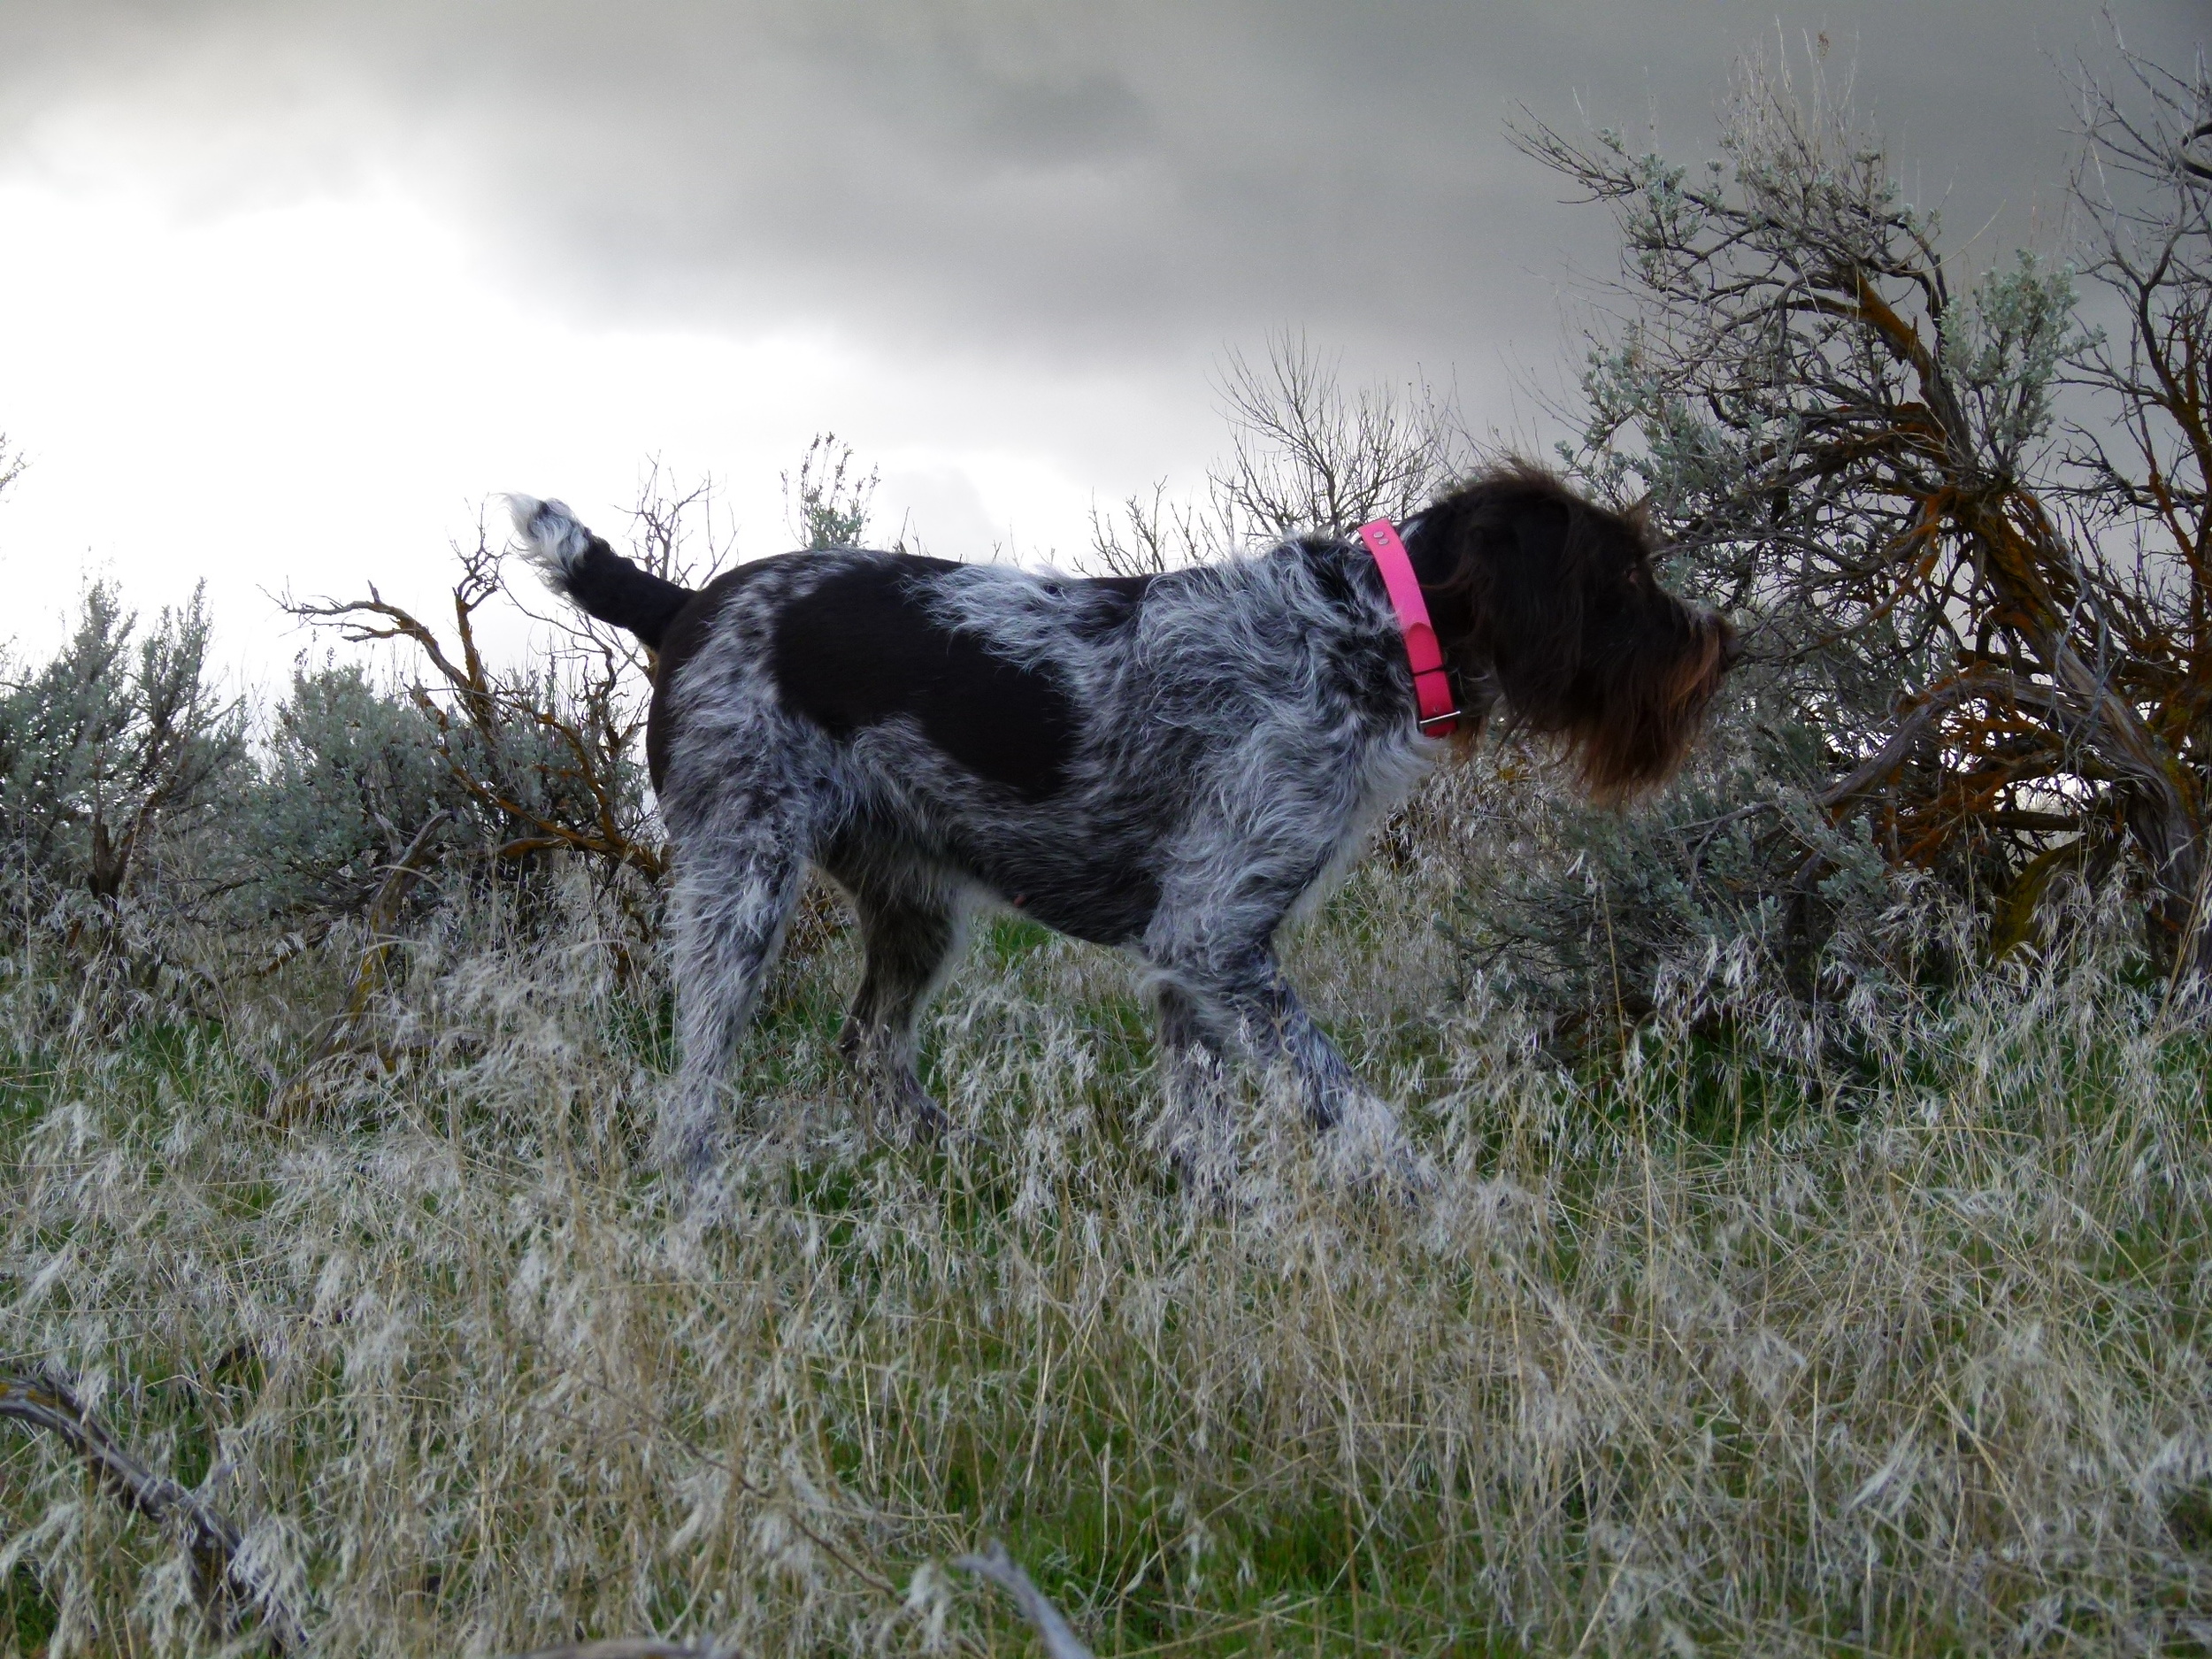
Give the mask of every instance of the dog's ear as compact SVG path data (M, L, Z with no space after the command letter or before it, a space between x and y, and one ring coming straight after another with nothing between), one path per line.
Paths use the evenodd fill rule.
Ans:
M1525 718L1548 726L1580 663L1584 618L1573 513L1565 503L1541 498L1522 502L1485 540L1479 556L1487 567L1481 585L1488 615L1484 618L1492 657L1509 695Z
M1555 563L1563 550L1570 516L1565 503L1548 500L1536 500L1525 504L1513 518L1510 526L1517 549L1522 557L1532 561Z

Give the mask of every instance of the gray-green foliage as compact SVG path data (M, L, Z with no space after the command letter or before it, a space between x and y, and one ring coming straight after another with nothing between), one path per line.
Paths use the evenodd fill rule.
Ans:
M252 799L248 882L257 910L279 916L340 916L360 912L411 849L415 870L438 872L443 882L531 879L562 846L588 850L595 838L649 836L643 767L628 749L626 717L603 704L607 686L553 667L488 675L482 693L438 697L379 687L359 664L336 664L296 674L289 695L276 710L262 776Z
M816 434L803 456L795 480L789 472L781 475L787 503L803 550L818 550L861 546L867 534L879 474L873 468L861 477L851 446L840 441L833 432Z
M378 687L358 664L332 664L296 672L288 695L276 710L251 819L256 897L265 909L280 913L349 913L368 903L388 871L426 828L441 851L463 843L472 826L472 802L441 755L436 729L411 698Z
M2078 323L2073 269L2024 252L1965 279L1935 217L1906 200L1878 138L1816 79L1809 90L1757 60L1745 65L1722 122L1719 157L1688 167L1601 130L1583 142L1534 126L1516 135L1524 150L1610 206L1621 236L1623 324L1590 350L1581 379L1583 430L1558 451L1568 472L1617 499L1642 495L1671 542L1670 580L1731 610L1748 649L1683 790L1626 819L1566 815L1548 819L1548 853L1505 868L1487 894L1499 960L1534 959L1533 982L1571 1008L1640 1002L1713 959L1768 966L1808 999L1932 966L1886 919L1912 908L1924 872L1960 901L1997 901L1997 938L2020 938L2058 857L2082 871L2115 868L2124 833L2178 918L2193 887L2185 757L2160 759L2188 714L2166 671L2194 581L2185 557L2157 570L2075 514L2139 520L2147 492L2094 488L2089 507L2059 445L2058 389L2100 342ZM1602 957L1571 942L1592 937L1599 895L1611 931Z
M152 627L142 630L112 584L100 581L85 589L75 628L63 648L36 672L8 672L0 703L0 819L11 874L35 884L79 889L108 901L142 880L157 848L176 845L211 821L245 769L245 749L241 707L221 695L207 663L211 629L200 589L182 607L163 609Z
M1993 498L2049 457L2053 386L2066 354L2078 346L2071 272L2024 255L1955 293L1936 217L1904 202L1880 141L1846 108L1798 95L1786 76L1753 64L1743 72L1719 135L1724 156L1697 170L1632 150L1617 132L1580 145L1540 128L1520 135L1525 150L1611 204L1623 243L1623 295L1633 309L1617 337L1592 349L1581 380L1586 418L1578 441L1560 451L1568 468L1620 497L1644 495L1676 543L1678 567L1735 612L1759 672L1781 685L1839 757L1868 753L1892 729L1896 700L1948 672L1972 641L1975 606L1960 602L1978 574L1929 527L1944 522L1967 485Z
M2089 161L2073 192L2089 278L2123 300L2124 349L2081 326L2073 267L2022 252L1973 275L1936 219L1904 197L1879 139L1818 81L1801 88L1783 68L1747 64L1722 124L1719 157L1699 168L1635 150L1616 132L1578 142L1537 126L1518 134L1521 147L1610 207L1622 239L1621 326L1591 351L1583 377L1584 430L1560 452L1571 470L1619 495L1643 493L1675 545L1675 573L1734 610L1749 650L1723 731L1779 703L1814 742L1815 768L1804 780L1747 770L1730 809L1763 803L1762 856L1789 873L1786 892L1836 872L1833 831L1984 907L2001 947L2029 936L2055 876L2125 877L2146 891L2153 952L2212 972L2212 930L2202 926L2212 719L2202 645L2212 459L2197 377L2212 334L2211 183L2178 160L2178 141L2212 115L2212 81L2170 76L2122 52L2135 110L2084 77ZM1636 887L1647 856L1694 868L1663 833L1640 846L1616 886ZM1591 831L1586 862L1637 836ZM1680 921L1706 906L1662 903Z
M1587 808L1525 773L1494 787L1474 782L1491 810L1448 923L1470 971L1538 1012L1556 1039L1609 1042L1661 1007L1694 1018L1730 1018L1756 1002L1770 1026L1782 1001L1793 1006L1807 1040L1824 1042L1891 1015L1894 995L1951 967L1953 952L1929 885L1891 869L1862 818L1835 819L1819 803L1822 746L1779 699L1745 699L1709 735L1674 787L1628 811Z

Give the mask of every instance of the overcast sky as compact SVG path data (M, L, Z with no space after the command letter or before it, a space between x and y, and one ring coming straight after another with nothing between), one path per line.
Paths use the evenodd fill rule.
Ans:
M1683 159L1712 154L1715 107L1739 55L1828 41L1824 66L1885 128L1909 198L1939 208L1964 263L1980 266L2025 239L2052 246L2070 140L2064 66L2111 60L2098 7L2069 0L1554 1L1164 0L1160 4L762 4L0 0L0 426L32 466L0 500L7 636L42 648L86 572L113 574L147 608L207 578L228 660L264 675L302 649L261 590L438 595L445 547L490 491L551 493L611 527L646 457L721 480L745 555L787 544L779 480L814 432L833 428L883 473L878 519L953 557L1079 556L1089 506L1160 480L1187 489L1223 442L1214 372L1224 352L1295 328L1356 379L1426 379L1454 392L1475 429L1543 435L1531 389L1566 380L1586 280L1611 270L1609 224L1504 141L1518 105L1556 125L1647 128ZM2130 46L2183 68L2212 35L2208 0L2122 0L2115 15Z

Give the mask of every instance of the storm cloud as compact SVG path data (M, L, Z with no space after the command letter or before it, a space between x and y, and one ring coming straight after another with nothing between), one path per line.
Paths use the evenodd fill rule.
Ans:
M1552 296L1571 262L1603 266L1603 214L1562 207L1555 181L1507 147L1503 125L1522 105L1552 123L1645 126L1680 154L1710 152L1712 109L1735 56L1815 51L1892 135L1910 192L1973 231L1994 215L2013 242L2057 198L2070 145L2062 73L2078 54L2107 58L2108 31L2091 7L2036 0L1932 5L1912 0L1774 8L1706 0L1377 5L1252 0L1085 6L787 4L99 5L15 6L0 106L0 157L149 170L199 208L373 179L392 181L471 227L507 279L584 310L742 331L816 325L934 354L1007 356L1035 365L1186 357L1288 325L1373 360L1483 370L1554 323ZM2201 5L2133 4L2119 14L2131 44L2172 61L2196 47ZM91 127L105 134L88 163L66 141Z
M686 3L0 0L0 190L20 193L0 302L54 312L0 326L0 422L39 462L0 510L0 551L45 575L84 546L131 571L218 569L244 594L295 578L303 517L373 475L387 523L319 527L319 563L366 572L411 557L431 582L459 500L507 487L617 503L640 456L657 451L754 482L749 520L774 545L774 476L811 431L833 425L886 460L886 503L963 557L1080 547L1086 504L1168 476L1187 488L1221 439L1211 383L1223 354L1295 329L1355 378L1428 379L1459 400L1471 426L1540 438L1544 393L1569 380L1612 252L1609 221L1507 142L1517 111L1571 131L1612 125L1686 160L1709 154L1732 64L1755 50L1843 88L1886 134L1908 196L1941 212L1963 264L1993 265L2022 242L2056 248L2072 137L2065 78L2078 58L2109 73L2115 26L2136 50L2185 68L2207 33L2203 0L2124 0L2113 19L2064 0L1548 0L1548 4L1138 0L1124 4ZM64 344L26 351L27 327L65 331Z

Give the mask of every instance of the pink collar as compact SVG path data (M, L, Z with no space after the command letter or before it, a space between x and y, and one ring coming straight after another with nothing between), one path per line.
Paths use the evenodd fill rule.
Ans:
M1448 735L1456 731L1459 716L1439 643L1409 556L1396 528L1386 518L1362 525L1357 532L1379 568L1403 635L1417 694L1419 731L1427 735Z

